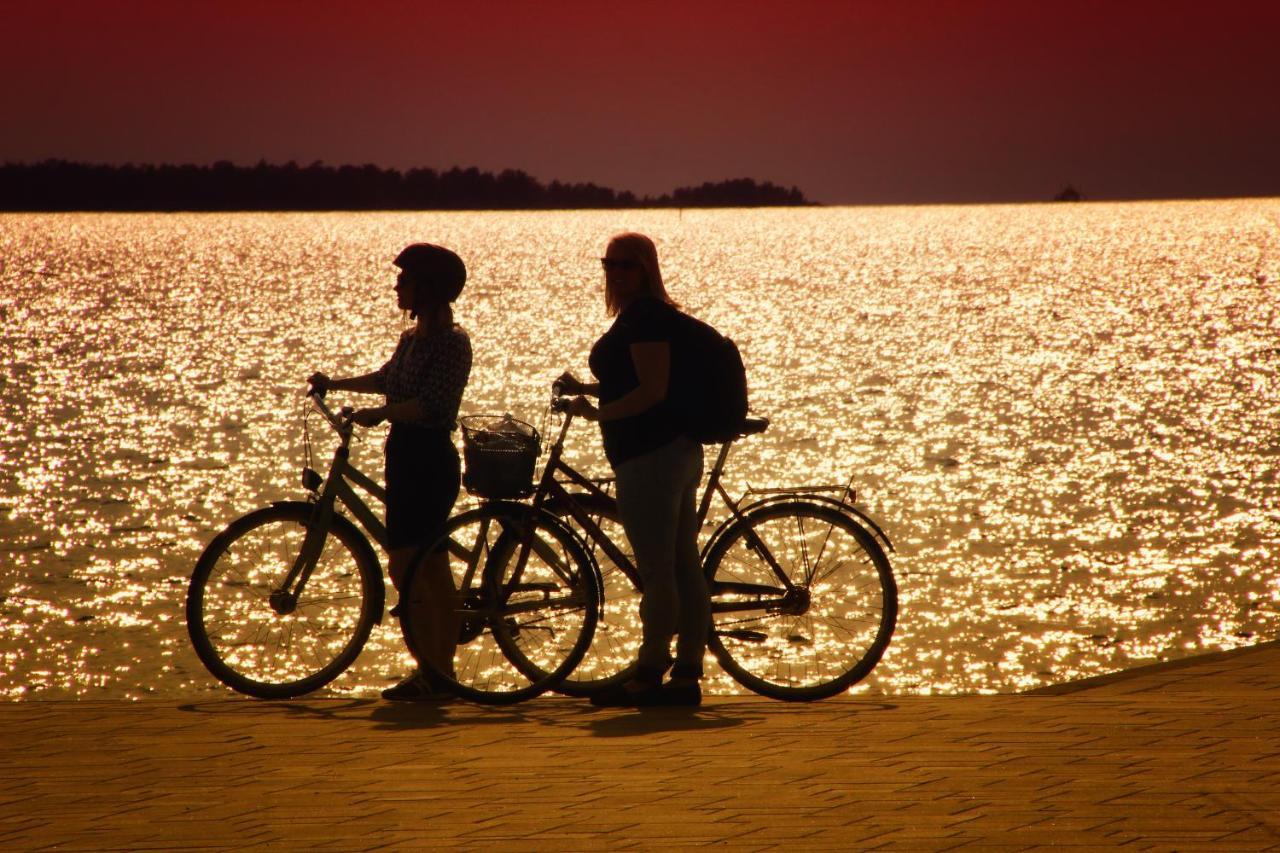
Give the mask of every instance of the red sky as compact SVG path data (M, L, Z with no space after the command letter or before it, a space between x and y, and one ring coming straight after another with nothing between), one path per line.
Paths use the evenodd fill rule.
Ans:
M0 31L0 160L31 161L52 157L101 162L287 161L525 170L544 180L586 180L649 194L701 181L747 176L800 186L811 198L831 203L1042 199L1071 179L1093 198L1280 195L1280 2L1271 0L1168 0L808 2L429 2L72 2L7 0Z

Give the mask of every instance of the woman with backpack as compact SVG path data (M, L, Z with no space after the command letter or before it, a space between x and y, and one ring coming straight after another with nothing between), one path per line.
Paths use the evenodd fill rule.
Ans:
M603 258L605 306L614 323L592 348L588 365L597 382L583 384L567 372L558 380L566 393L599 397L599 408L581 395L571 401L569 412L599 422L606 455L615 473L618 512L644 583L640 612L643 629L636 673L630 681L591 697L592 704L603 706L700 705L700 682L710 620L710 604L697 544L696 491L703 472L702 444L685 435L671 398L673 355L683 318L664 288L654 242L642 234L624 233L611 238ZM678 638L674 661L669 647L675 634ZM661 681L670 667L670 681Z
M401 583L413 557L439 536L459 492L460 462L452 436L473 357L468 333L454 322L451 304L459 295L466 281L466 266L452 250L422 242L407 246L393 261L400 271L395 287L398 307L409 312L416 325L402 334L393 355L379 371L337 380L317 372L309 380L313 388L322 392L332 389L385 395L386 405L356 410L350 418L366 428L388 421L392 422L385 448L386 520L390 577L402 600L391 614L413 621L427 638L431 662L443 672L451 672L460 625L455 589L445 553L427 554L412 596ZM441 701L452 698L444 685L417 671L381 694L389 700Z

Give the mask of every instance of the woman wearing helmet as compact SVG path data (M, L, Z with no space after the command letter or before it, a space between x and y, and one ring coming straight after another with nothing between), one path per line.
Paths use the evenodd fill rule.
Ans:
M393 355L377 372L337 380L317 372L308 381L320 392L332 389L385 395L385 405L355 410L351 420L368 428L389 420L392 425L385 446L386 520L390 578L404 601L411 601L401 582L417 551L436 540L451 511L460 487L460 461L452 436L473 359L468 332L454 323L451 304L459 295L467 278L464 264L452 250L422 242L407 246L393 261L400 271L395 286L398 308L409 311L416 324L402 334ZM412 598L414 625L421 624L431 662L445 672L451 672L459 625L456 592L445 553L432 553L423 562L421 595ZM425 674L415 671L399 684L382 692L384 698L396 700L440 700L449 696ZM412 616L398 607L392 612L404 619Z

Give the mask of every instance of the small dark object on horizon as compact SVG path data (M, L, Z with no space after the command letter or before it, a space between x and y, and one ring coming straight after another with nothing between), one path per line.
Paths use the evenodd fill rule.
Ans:
M1068 202L1084 201L1085 197L1073 184L1069 184L1053 197L1053 201Z

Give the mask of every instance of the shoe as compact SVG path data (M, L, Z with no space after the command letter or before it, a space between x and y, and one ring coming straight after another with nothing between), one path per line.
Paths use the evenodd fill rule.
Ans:
M590 703L596 707L643 707L652 696L661 693L662 689L659 685L647 686L637 690L628 689L625 684L619 684L594 693L589 698Z
M700 705L702 696L700 686L697 682L686 684L673 684L668 682L652 694L646 697L644 707L695 707Z
M382 698L390 701L449 702L456 699L452 692L434 688L431 677L416 670L396 685L381 691Z
M427 684L433 692L450 695L451 696L456 695L454 688L456 681L451 681L433 671L429 671L425 673ZM451 674L450 677L456 680L456 674Z

